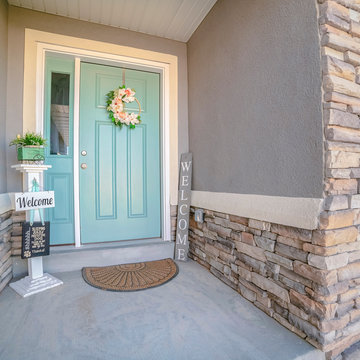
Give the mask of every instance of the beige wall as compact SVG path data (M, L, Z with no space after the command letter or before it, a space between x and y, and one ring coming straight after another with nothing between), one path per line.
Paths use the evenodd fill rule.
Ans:
M54 33L127 46L174 55L178 57L179 85L178 83L179 103L178 119L179 125L179 154L188 150L187 105L187 63L186 44L179 42L129 31L115 28L42 13L10 6L9 11L9 55L8 76L9 80L7 120L8 128L6 134L8 139L22 131L22 101L24 54L24 36L25 28L29 28ZM21 185L21 179L12 171L8 171L8 191L18 190ZM15 152L9 149L7 167L16 161Z
M6 95L7 73L7 59L8 51L7 53L8 45L7 39L8 37L8 6L6 0L0 0L0 194L6 192L6 148L7 150L6 141L6 137L5 133L6 125Z
M320 50L316 0L218 0L210 12L188 42L189 104L189 127L190 149L194 157L193 189L199 191L304 198L321 198L323 189L323 134L322 130Z

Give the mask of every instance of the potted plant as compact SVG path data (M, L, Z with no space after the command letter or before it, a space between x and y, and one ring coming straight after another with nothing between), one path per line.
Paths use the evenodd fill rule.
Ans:
M43 138L41 134L37 134L33 132L26 132L22 137L19 133L15 139L10 142L9 146L15 145L17 148L17 156L19 161L43 161L45 158L44 150L44 146L46 146L46 139Z

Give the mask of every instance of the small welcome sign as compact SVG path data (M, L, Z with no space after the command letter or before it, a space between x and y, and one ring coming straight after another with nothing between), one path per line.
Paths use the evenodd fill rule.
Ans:
M188 238L189 218L190 209L191 191L192 167L192 153L181 154L180 167L180 171L178 205L178 207L176 237L175 256L175 260L186 261L187 259L189 244Z
M17 211L30 210L34 210L44 208L48 208L55 207L55 202L54 191L44 191L40 192L33 192L15 193L15 210Z

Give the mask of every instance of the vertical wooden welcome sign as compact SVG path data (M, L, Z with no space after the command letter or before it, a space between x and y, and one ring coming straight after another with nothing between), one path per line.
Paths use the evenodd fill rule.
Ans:
M178 205L177 224L176 235L175 256L175 260L186 261L187 259L189 245L188 236L191 193L192 165L192 153L186 153L181 155L180 164L179 192L178 197Z

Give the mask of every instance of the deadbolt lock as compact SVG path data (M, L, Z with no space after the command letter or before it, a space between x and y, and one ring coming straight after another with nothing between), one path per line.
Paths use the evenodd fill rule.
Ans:
M84 156L88 155L87 154L87 151L83 150L82 152L81 150L81 155Z

